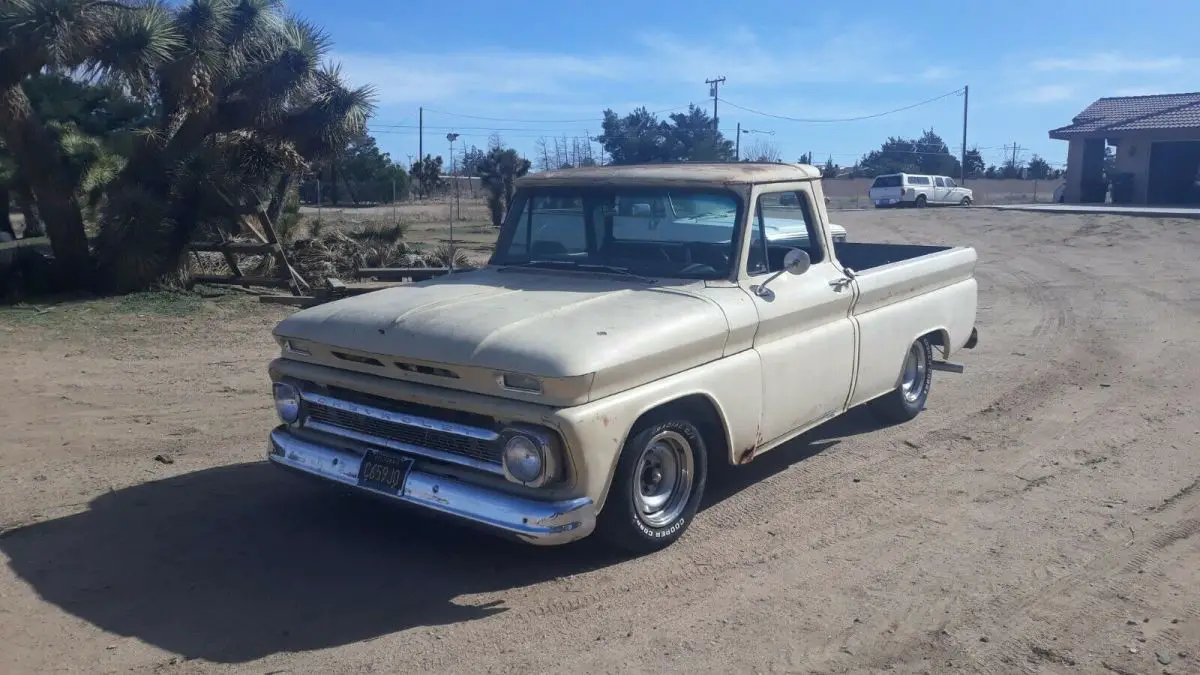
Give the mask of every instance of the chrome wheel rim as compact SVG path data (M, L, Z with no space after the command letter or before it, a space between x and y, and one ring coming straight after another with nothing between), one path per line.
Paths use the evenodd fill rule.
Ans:
M650 528L661 528L676 520L683 512L691 494L694 474L691 442L675 431L662 431L651 438L641 452L637 461L633 493L635 511L639 519Z
M906 358L902 379L901 388L906 400L911 403L919 399L923 392L925 387L926 374L928 370L928 363L922 343L918 342L912 345Z

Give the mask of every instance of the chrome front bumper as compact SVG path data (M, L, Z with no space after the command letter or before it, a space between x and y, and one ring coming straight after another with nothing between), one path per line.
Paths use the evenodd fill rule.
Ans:
M414 469L410 473L399 496L358 485L358 474L361 458L358 454L298 438L281 425L271 432L268 458L274 465L318 477L402 503L426 508L528 543L547 546L563 544L586 537L595 528L595 507L589 498L581 498L554 502L534 500L507 494Z

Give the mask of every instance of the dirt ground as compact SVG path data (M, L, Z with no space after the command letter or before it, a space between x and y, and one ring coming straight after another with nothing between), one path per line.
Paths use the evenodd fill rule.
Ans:
M704 509L684 539L665 552L633 560L614 559L588 541L551 551L508 543L340 494L278 472L264 463L267 430L274 424L264 366L276 351L268 332L285 311L230 297L208 300L146 296L68 306L0 310L3 401L0 411L0 672L309 673L395 672L1200 673L1200 392L1200 225L1185 221L940 209L837 214L853 239L974 245L980 253L980 347L959 357L966 374L937 374L927 411L907 425L882 429L856 411L713 483Z

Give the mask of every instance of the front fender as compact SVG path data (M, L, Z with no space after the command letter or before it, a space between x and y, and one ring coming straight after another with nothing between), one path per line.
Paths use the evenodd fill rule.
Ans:
M719 418L727 451L724 461L737 464L737 458L758 444L762 405L762 367L757 351L748 350L579 406L555 411L556 425L564 435L584 483L584 493L602 510L619 456L637 421L647 413L688 396L701 396L711 403ZM717 458L709 456L710 463Z

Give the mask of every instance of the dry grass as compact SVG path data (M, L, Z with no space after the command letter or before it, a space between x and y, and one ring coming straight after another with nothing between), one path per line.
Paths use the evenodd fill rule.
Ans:
M361 218L350 220L341 218L320 220L305 217L285 235L281 233L288 256L293 266L310 284L321 285L329 278L348 280L356 279L356 269L375 267L439 267L448 265L452 256L456 268L474 267L479 261L470 249L426 238L420 242L408 239L410 226L381 219ZM192 253L192 274L230 274L230 269L221 253ZM238 262L242 273L250 275L271 275L275 269L275 260L269 256L244 256Z

